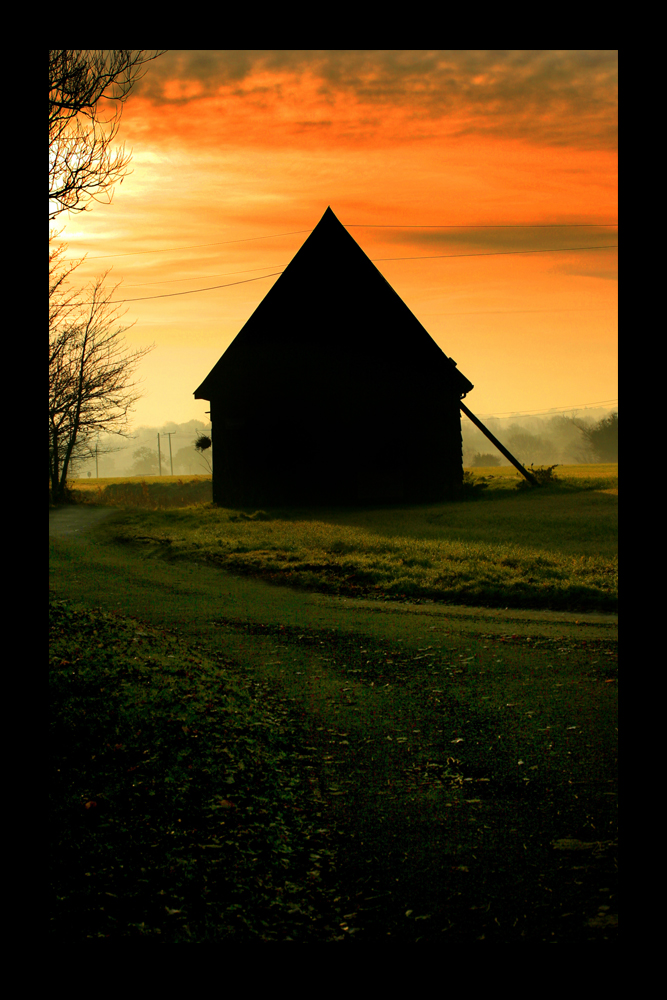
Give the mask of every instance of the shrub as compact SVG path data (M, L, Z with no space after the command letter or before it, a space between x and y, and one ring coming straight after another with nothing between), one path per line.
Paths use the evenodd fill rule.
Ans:
M476 453L473 458L471 465L474 467L493 467L501 465L501 461L496 454L484 453L485 454Z
M53 507L66 504L77 504L80 500L78 492L74 491L70 486L65 485L57 496L55 496L50 485L49 490L49 507Z
M534 469L532 462L528 471L529 471L540 486L553 484L558 481L553 471L558 465L546 466L539 466ZM523 477L517 485L517 489L524 489L534 485Z
M473 498L479 495L480 491L488 488L488 484L484 477L477 477L472 473L468 471L464 471L461 492L462 498Z

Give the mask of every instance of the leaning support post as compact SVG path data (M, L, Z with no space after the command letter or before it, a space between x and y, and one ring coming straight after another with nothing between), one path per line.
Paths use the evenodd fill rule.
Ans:
M531 485L538 486L539 484L536 478L512 455L468 408L460 400L459 405L461 410L482 432L507 459L512 463Z

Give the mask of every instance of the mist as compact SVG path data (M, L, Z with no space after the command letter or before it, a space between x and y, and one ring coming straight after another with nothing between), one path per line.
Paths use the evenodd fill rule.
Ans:
M595 463L599 461L589 445L577 424L592 428L612 412L618 412L616 406L613 411L608 408L591 408L584 411L573 411L567 414L513 415L500 418L480 414L479 418L498 439L524 466L535 465L566 465ZM462 414L463 464L465 468L487 465L510 466L509 462L468 418ZM493 456L489 461L480 460L484 456Z
M202 455L196 452L194 445L199 432L210 433L210 422L191 420L185 423L167 422L159 427L141 426L130 431L132 437L101 436L98 443L97 466L99 478L159 475L159 464L163 476L170 476L173 461L173 475L210 474L210 450ZM94 453L91 458L80 460L72 474L73 478L96 477L95 442L88 442ZM160 437L160 458L158 458L158 433Z
M210 422L191 420L185 423L168 422L159 427L142 426L133 430L131 439L112 436L100 437L98 444L97 466L99 478L159 475L158 438L160 433L161 475L170 475L172 460L174 475L210 474L210 450L199 455L193 446L199 433L210 433ZM589 447L577 423L592 428L612 411L607 408L591 409L566 414L512 415L500 418L480 414L480 420L523 465L563 465L592 463L598 460ZM483 465L497 465L506 466L510 464L481 432L462 413L463 466L467 468ZM72 478L96 477L95 443L92 443L93 456L78 462L72 474ZM171 432L171 457L168 436Z

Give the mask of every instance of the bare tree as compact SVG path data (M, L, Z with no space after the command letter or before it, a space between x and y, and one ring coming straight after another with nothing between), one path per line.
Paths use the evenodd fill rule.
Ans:
M53 219L63 211L84 211L88 203L105 195L110 202L114 184L127 176L130 157L122 146L112 153L111 146L119 129L122 106L135 84L142 76L141 67L167 50L49 50L49 220Z
M88 290L89 300L84 302L81 295L68 290L66 279L72 268L63 265L62 250L56 250L50 257L49 396L49 473L51 496L56 503L65 497L67 475L74 463L95 453L90 444L100 433L115 434L128 438L128 414L141 395L133 378L137 364L154 346L127 352L122 335L129 327L118 326L118 309L110 300L116 288L105 289L106 274L97 279Z

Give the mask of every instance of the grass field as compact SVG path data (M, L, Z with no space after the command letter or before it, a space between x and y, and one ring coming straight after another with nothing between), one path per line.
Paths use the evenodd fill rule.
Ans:
M608 608L603 583L563 567L615 564L615 494L618 468L590 468L541 491L515 491L512 476L499 469L477 500L412 510L265 512L272 520L250 519L254 512L215 510L206 499L177 510L159 491L179 490L179 484L131 484L116 514L85 537L50 540L51 936L65 943L97 939L192 943L298 941L564 943L613 940L617 932L617 648L613 626L509 610L505 620L483 613L464 630L457 618L455 585L437 592L434 605L341 601L324 567L333 564L386 577L345 583L352 593L400 595L395 582L413 580L425 595L434 564L465 566L465 552L486 553L489 571L506 595L521 577L502 577L502 560L513 551L519 567L544 557L551 592L583 593L583 607ZM199 476L188 489L204 490L207 481ZM406 556L427 563L405 567ZM477 555L474 580L483 580Z
M206 562L237 573L252 574L268 580L327 593L395 599L422 599L494 606L615 611L617 606L617 465L563 467L555 483L538 489L518 489L524 482L513 469L474 470L475 482L463 501L429 505L367 509L238 511L215 508L210 502L210 479L205 478L74 482L79 497L124 507L124 514L108 526L109 538L138 545L162 559Z

